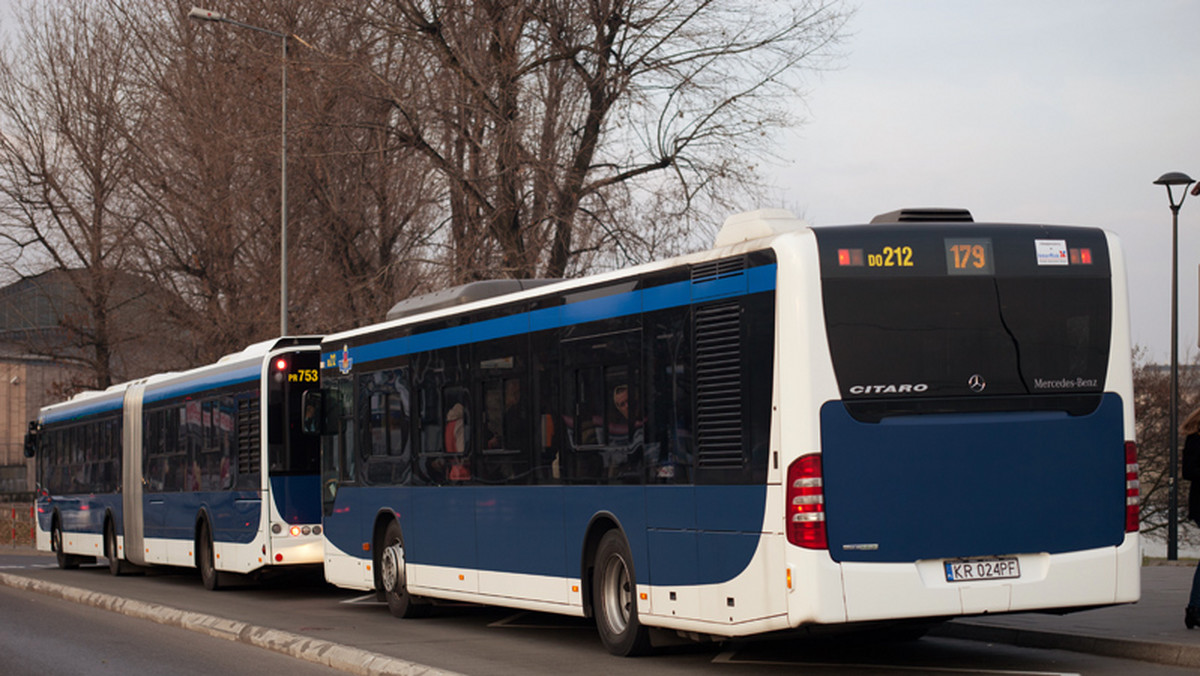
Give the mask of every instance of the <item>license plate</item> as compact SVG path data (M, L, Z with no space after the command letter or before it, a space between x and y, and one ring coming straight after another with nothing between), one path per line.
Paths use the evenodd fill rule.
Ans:
M1018 559L1014 557L996 558L949 561L944 561L945 577L948 582L959 582L1019 578L1020 574Z

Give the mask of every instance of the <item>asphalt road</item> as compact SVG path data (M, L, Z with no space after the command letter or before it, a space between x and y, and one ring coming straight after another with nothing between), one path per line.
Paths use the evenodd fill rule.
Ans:
M704 674L758 674L771 673L903 675L918 673L961 674L1113 674L1194 675L1191 670L1061 651L1042 650L943 638L897 643L870 640L782 639L706 644L680 643L643 658L623 659L606 654L589 620L468 605L440 606L429 619L398 621L370 595L328 587L316 576L298 577L221 592L204 591L195 572L164 571L115 578L98 565L68 572L55 569L51 558L0 554L0 571L282 630L461 673L485 675L570 674L577 676ZM6 594L0 601L0 645L6 650L25 649L46 661L25 663L40 676L57 673L104 673L77 667L98 655L109 658L103 647L120 641L125 629L117 629L114 635L83 639L80 635L105 628L89 613L115 614L93 609L74 619L33 619L61 603L31 592L16 592L0 587ZM169 656L181 673L249 673L236 670L242 660L233 658L231 671L208 661L212 648L193 655L168 649L150 662ZM53 646L67 644L60 626L72 626L70 641L96 645L85 657L75 658ZM183 643L200 642L200 637L170 626L164 628L184 635ZM283 656L272 656L296 665L295 672L308 666ZM282 668L255 668L255 673L278 673ZM158 644L156 638L135 640L134 645ZM162 671L142 666L123 668L155 673ZM217 652L233 651L229 642L221 642ZM31 635L45 636L35 648ZM5 659L4 675L26 672L8 670ZM268 653L259 649L238 645L246 650Z
M126 675L131 674L152 674L164 676L254 675L287 673L291 676L327 676L340 673L328 667L300 661L289 656L259 649L251 646L197 634L180 628L166 626L59 599L0 586L0 670L7 676L52 676L56 674Z

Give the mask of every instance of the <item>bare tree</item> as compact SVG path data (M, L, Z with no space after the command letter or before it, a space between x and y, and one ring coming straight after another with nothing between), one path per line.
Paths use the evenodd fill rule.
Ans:
M163 319L191 338L179 360L184 365L205 362L277 333L279 278L279 168L280 60L277 40L244 31L212 31L187 20L184 7L145 0L114 0L109 4L135 47L136 62L131 70L146 125L124 140L136 151L136 169L131 175L137 197L131 211L140 226L140 270L170 292L174 302L159 309Z
M134 227L123 215L135 155L125 139L136 134L142 119L133 103L125 76L130 54L129 42L110 24L98 18L96 8L82 0L65 0L50 6L29 2L18 7L20 50L8 50L0 61L0 221L0 237L6 246L5 266L22 277L54 269L64 271L70 292L61 295L58 311L67 340L29 346L40 353L87 367L88 378L75 386L106 387L121 376L113 355L139 333L120 313L149 289L127 273Z
M563 276L588 252L635 242L639 229L616 225L649 209L682 224L706 200L724 207L730 194L742 194L755 183L752 160L768 150L769 132L793 122L790 110L801 70L820 66L839 36L847 16L837 3L813 0L779 3L751 3L711 0L375 0L361 5L361 19L392 35L414 65L396 76L378 72L379 54L363 62L376 73L380 95L394 108L389 131L399 142L422 153L445 187L456 280L487 276ZM637 246L625 246L635 258Z
M275 334L279 287L280 56L278 39L234 27L188 22L182 9L146 0L114 0L123 21L139 44L138 82L153 123L134 140L140 157L136 178L145 243L145 269L180 300L166 311L195 338L189 361L201 361ZM423 260L436 198L429 193L427 168L411 150L398 146L384 131L389 108L361 93L369 85L361 68L348 66L344 55L357 53L378 36L350 18L319 4L232 2L222 8L237 20L289 34L288 139L289 326L293 333L319 333L380 320L397 298L425 285Z
M296 206L302 227L296 255L310 273L297 279L297 292L306 305L300 314L314 331L346 328L380 320L399 298L442 287L431 242L439 216L439 190L424 156L399 144L387 133L391 105L375 97L363 95L373 87L370 76L354 63L363 55L374 52L378 43L395 39L346 14L331 12L312 17L300 30L314 39L295 38L294 63L300 81L294 101L297 112L291 122L297 147L295 181L300 198ZM391 59L376 64L379 73L390 74L410 67L395 47L378 51Z

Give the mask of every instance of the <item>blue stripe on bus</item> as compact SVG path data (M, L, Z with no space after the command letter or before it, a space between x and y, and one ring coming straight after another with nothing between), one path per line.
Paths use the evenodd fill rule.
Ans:
M457 346L579 324L683 306L724 297L734 297L773 290L776 285L777 264L769 264L751 268L740 273L721 278L680 282L561 305L455 327L353 347L349 351L353 363L358 364L437 349ZM327 367L341 360L340 351L322 353L321 363Z
M260 377L262 368L261 361L232 370L224 370L216 372L199 374L182 380L159 385L148 386L143 396L143 403L147 404L173 398L253 381Z
M601 514L611 515L619 523L629 542L636 570L641 579L655 585L695 585L728 582L747 568L760 543L766 500L766 486L665 486L340 487L332 513L325 517L325 535L340 551L369 561L361 543L370 542L373 520L381 507L399 514L408 562L446 567L577 579L580 574L585 534L592 519Z
M75 420L97 414L121 410L123 403L123 396L117 396L112 398L85 402L57 409L46 413L41 422L45 424Z

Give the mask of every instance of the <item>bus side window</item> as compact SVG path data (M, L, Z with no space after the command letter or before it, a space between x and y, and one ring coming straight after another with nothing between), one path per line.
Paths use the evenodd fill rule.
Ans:
M542 361L550 357L550 348L540 351L540 346L533 350L535 363L534 370L534 383L533 410L536 422L536 444L534 462L536 483L556 484L561 478L560 454L562 450L566 426L566 422L560 414L557 383L558 367L556 363Z
M451 457L447 457L447 480L460 482L469 481L472 477L470 466L471 458L470 438L469 395L465 387L446 387L442 394L442 402L445 409L444 450Z
M357 483L357 446L360 441L356 413L358 409L358 403L355 398L354 379L348 379L340 383L340 390L338 396L341 403L341 418L339 422L339 479L341 483Z
M302 394L302 407L303 413L301 427L303 433L311 435L318 435L325 434L324 430L329 428L323 424L325 420L324 399L323 390L305 390Z
M646 342L650 346L647 384L649 388L645 401L653 433L648 439L646 454L648 482L685 484L690 482L693 461L691 416L693 407L691 361L688 311L673 309L659 312L647 319Z
M379 485L400 485L407 482L410 469L409 437L411 426L409 418L408 369L403 368L375 372L371 374L360 376L366 390L364 398L369 407L367 437L370 443L369 448L364 448L362 454L366 462L365 475L367 483Z
M575 436L578 446L594 446L606 444L606 429L604 423L604 413L606 400L604 379L601 367L595 366L580 369L576 372L577 386L575 390Z

